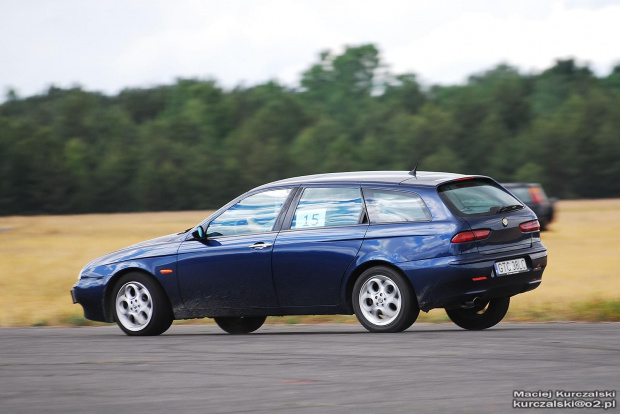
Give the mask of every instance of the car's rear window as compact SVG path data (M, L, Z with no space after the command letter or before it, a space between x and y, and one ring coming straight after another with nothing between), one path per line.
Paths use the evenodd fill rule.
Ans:
M515 188L509 188L510 191L522 201L526 203L528 203L532 202L532 198L528 187L517 187Z
M505 191L492 181L485 179L470 179L472 180L459 181L445 184L439 187L438 191L441 197L448 206L459 215L466 216L478 216L495 214L500 208L509 206L522 205L520 201Z
M548 198L542 187L538 185L530 185L532 184L523 186L509 185L505 187L514 194L520 200L525 203L542 203L548 201Z

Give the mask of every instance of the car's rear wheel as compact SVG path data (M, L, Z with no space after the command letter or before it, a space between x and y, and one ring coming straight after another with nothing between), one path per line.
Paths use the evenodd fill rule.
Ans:
M218 317L214 318L215 321L221 329L231 334L247 334L255 331L261 327L266 320L266 316L254 316L252 317Z
M510 297L504 297L481 302L473 307L466 309L462 308L452 309L446 309L446 313L453 322L460 327L469 330L481 330L489 328L499 323L504 317L508 310L510 302Z
M388 267L378 266L369 269L362 273L354 285L352 297L353 308L357 318L364 327L371 332L383 333L400 332L410 327L416 320L420 312L416 298L410 285L400 273Z
M169 301L164 292L157 282L147 275L139 272L131 272L122 276L116 284L112 296L113 302L112 306L114 318L118 325L128 336L152 336L159 335L164 332L172 325L173 315Z

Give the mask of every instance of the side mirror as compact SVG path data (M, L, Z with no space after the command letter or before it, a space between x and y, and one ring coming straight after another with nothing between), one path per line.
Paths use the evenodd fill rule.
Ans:
M202 226L198 226L192 233L193 238L197 240L202 240L205 238L205 234L204 230Z

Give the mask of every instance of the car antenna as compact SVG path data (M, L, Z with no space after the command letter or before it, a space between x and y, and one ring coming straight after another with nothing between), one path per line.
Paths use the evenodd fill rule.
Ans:
M414 169L409 172L409 175L411 175L416 178L417 178L416 173L417 175L417 170L419 162L418 161L415 165Z

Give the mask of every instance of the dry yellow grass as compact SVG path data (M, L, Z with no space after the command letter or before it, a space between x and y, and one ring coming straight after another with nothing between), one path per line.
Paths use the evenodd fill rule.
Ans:
M0 217L0 326L51 325L80 322L81 318L81 306L71 304L69 291L83 265L101 255L127 245L158 236L183 230L205 218L210 212L191 212L142 213L99 215ZM545 273L541 287L532 292L514 297L509 315L512 320L580 319L576 312L584 312L579 302L620 300L620 247L617 236L620 232L620 199L588 201L563 201L559 203L557 219L542 237L549 250L549 265ZM278 320L290 323L302 322L353 321L350 317L292 317ZM437 309L419 320L424 321L445 319L443 312Z
M95 215L12 217L0 217L0 294L0 326L12 326L38 324L59 324L78 320L81 314L81 306L72 304L69 293L72 285L76 282L78 273L86 263L102 255L127 245L162 235L181 231L204 219L210 212L146 213Z
M518 319L528 315L528 310L539 312L559 312L570 318L574 311L584 303L594 303L598 301L620 301L620 241L618 237L620 233L620 198L609 200L594 200L562 201L556 204L557 217L550 227L550 231L542 232L542 239L548 250L548 266L544 273L543 282L539 288L529 293L515 297L511 304L510 318Z

